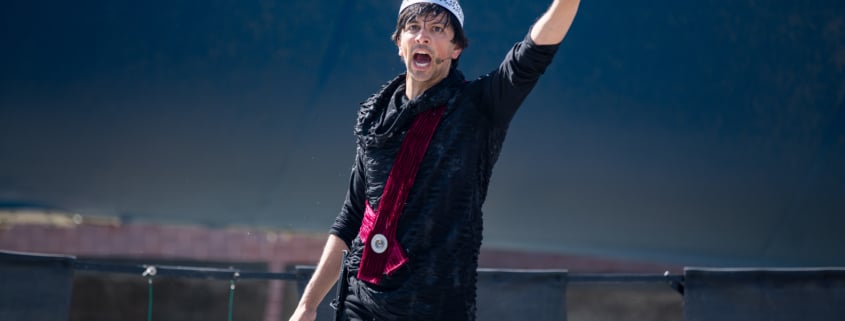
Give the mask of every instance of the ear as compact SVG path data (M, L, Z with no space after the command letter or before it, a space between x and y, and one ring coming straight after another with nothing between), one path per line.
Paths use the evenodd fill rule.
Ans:
M403 55L401 46L400 46L398 41L396 41L397 51L399 56L402 57Z
M460 55L461 54L463 49L462 48L458 48L456 47L453 51L451 57L451 59L457 59Z

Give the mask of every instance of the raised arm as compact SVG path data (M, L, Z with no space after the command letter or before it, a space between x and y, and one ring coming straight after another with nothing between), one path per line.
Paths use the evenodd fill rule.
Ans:
M579 4L580 0L554 0L549 8L538 20L534 25L530 33L531 38L536 44L541 45L557 44L562 41L570 27L575 17Z

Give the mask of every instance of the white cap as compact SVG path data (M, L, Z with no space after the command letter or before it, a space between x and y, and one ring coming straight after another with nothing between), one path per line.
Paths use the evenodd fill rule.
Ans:
M400 15L404 9L413 4L420 3L431 3L436 4L450 11L458 20L462 28L464 24L464 15L461 7L457 0L403 0L400 7L399 11Z

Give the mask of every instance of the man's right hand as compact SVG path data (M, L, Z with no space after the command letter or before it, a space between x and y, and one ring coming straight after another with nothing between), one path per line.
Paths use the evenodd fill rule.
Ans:
M305 307L299 306L294 312L289 321L312 321L316 320L317 315L316 310L306 309Z

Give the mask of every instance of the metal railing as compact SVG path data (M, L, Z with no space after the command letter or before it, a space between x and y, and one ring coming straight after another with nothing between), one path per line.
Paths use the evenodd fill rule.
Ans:
M146 320L152 320L153 314L153 304L156 300L155 291L155 280L160 277L223 280L229 280L228 299L228 320L232 320L232 315L236 285L239 280L265 280L294 281L301 288L311 275L305 271L314 267L298 267L296 272L279 273L275 272L260 272L230 267L224 268L159 264L142 264L111 261L105 260L77 259L73 257L42 255L28 253L0 252L0 261L16 261L28 263L39 264L39 260L45 260L54 266L58 264L61 269L84 272L133 275L145 278L147 285ZM563 277L568 284L611 284L628 283L667 284L683 295L683 276L667 272L662 274L615 274L593 273L568 273L564 270L531 270L479 269L479 273L487 273L517 275L546 274L554 274Z

